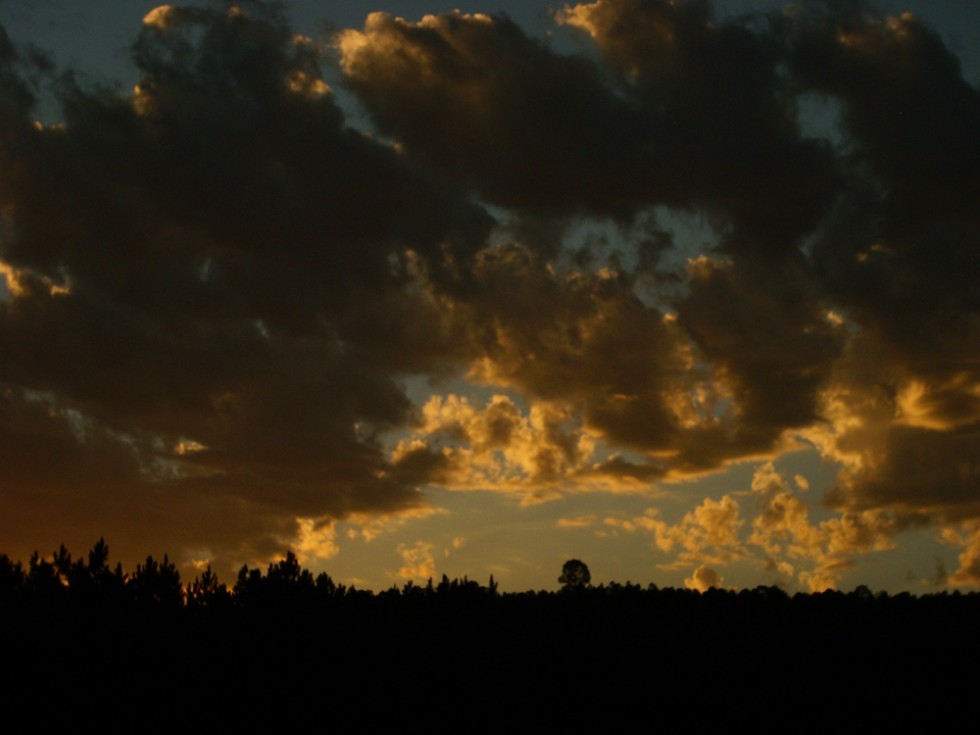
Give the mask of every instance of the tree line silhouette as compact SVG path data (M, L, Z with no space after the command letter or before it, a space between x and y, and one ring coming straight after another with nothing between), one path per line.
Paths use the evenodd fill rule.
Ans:
M764 610L817 609L827 612L837 608L852 613L862 610L922 610L956 605L980 612L980 592L943 591L916 596L906 591L893 595L883 591L874 593L864 584L847 593L835 590L791 595L776 585L737 590L714 588L702 593L687 589L613 582L593 586L587 564L575 558L563 564L559 592L537 591L501 593L492 574L486 586L465 576L450 580L447 575L421 586L411 581L376 593L335 582L325 571L315 575L302 567L293 551L264 570L243 565L231 587L220 581L209 564L192 582L183 585L177 565L165 554L160 562L150 555L131 572L125 572L121 564L109 565L109 546L101 538L86 555L74 559L64 544L48 558L34 552L26 566L0 552L0 609L8 612L20 607L57 609L89 606L152 610L209 610L295 608L320 604L362 603L370 599L384 604L399 599L409 601L446 598L476 602L529 599L542 600L574 593L573 605L579 607L620 599L630 604L653 599L660 608L680 607L723 608L730 614L736 606L757 615Z
M228 730L229 721L280 729L290 724L365 731L367 721L392 725L471 722L474 712L502 712L534 730L578 725L583 711L602 711L606 727L631 723L621 702L656 703L656 720L671 732L703 732L707 727L730 726L730 712L757 712L754 731L777 729L794 717L784 731L817 732L839 724L837 709L814 709L812 698L831 703L837 695L859 697L871 731L882 731L896 703L920 699L923 676L954 701L972 702L974 680L961 678L949 660L973 660L980 651L980 593L944 592L923 595L874 593L864 586L847 593L790 594L775 586L705 592L617 582L593 585L586 564L573 558L562 569L559 591L501 592L492 576L486 585L466 578L402 584L376 593L337 583L325 573L314 575L291 553L262 569L243 566L229 587L209 567L185 585L173 560L149 557L130 572L110 563L108 546L101 538L87 554L74 559L64 546L47 558L35 553L25 565L0 554L0 643L7 680L0 692L8 703L25 703L56 685L58 707L24 707L32 732L89 720L97 724L142 721L150 708L156 720L184 729ZM190 693L210 692L191 728L172 704ZM420 708L419 702L434 702L438 715ZM895 721L910 722L908 711Z

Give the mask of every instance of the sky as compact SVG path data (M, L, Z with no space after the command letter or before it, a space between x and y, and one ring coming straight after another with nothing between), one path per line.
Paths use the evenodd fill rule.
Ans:
M742 588L776 584L791 592L855 587L919 593L980 586L980 7L971 0L930 3L606 0L589 3L262 2L177 4L4 0L0 16L0 551L21 559L65 545L79 555L103 536L124 566L167 553L188 580L209 564L229 583L243 564L263 566L293 550L307 568L374 591L443 575L497 581L503 590L555 589L565 559L585 560L594 582Z

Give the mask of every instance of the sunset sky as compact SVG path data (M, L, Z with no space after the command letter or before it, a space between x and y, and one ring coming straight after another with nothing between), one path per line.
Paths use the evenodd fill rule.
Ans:
M104 535L116 562L169 554L189 580L209 562L227 583L243 563L263 566L292 548L311 570L375 590L441 575L497 580L503 590L554 589L565 559L585 560L594 580L706 588L778 584L791 592L856 587L921 593L980 584L980 4L966 0L871 3L608 0L578 4L522 2L414 2L156 3L3 0L0 6L0 551L23 560L64 543L78 555Z

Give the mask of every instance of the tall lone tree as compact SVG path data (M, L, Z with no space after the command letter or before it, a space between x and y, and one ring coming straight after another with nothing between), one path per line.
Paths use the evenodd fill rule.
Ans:
M562 573L558 580L565 590L583 589L589 585L591 581L591 576L587 565L583 562L577 559L572 559L565 562L562 569Z

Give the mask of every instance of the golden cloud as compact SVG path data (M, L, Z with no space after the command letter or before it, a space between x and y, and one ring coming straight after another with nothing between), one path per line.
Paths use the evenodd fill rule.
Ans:
M702 565L695 569L691 577L685 578L684 583L686 588L695 590L702 593L714 588L721 588L723 584L723 579L719 573L713 569Z
M397 573L397 577L405 580L416 581L422 581L432 578L436 575L435 560L432 544L422 541L418 541L410 546L406 544L398 544L397 551L401 556L404 563Z

